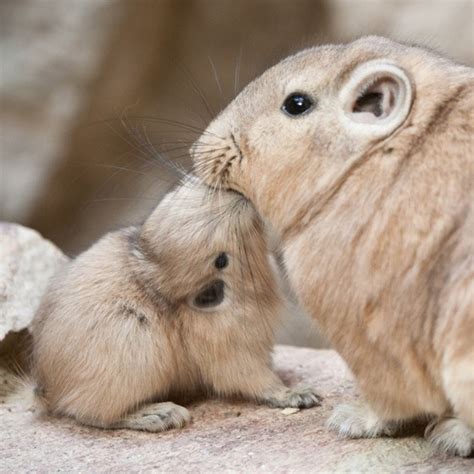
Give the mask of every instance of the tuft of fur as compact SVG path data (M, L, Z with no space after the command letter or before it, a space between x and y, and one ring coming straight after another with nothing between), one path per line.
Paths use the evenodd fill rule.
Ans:
M400 44L381 37L365 37L351 43L310 48L283 60L251 83L211 124L192 150L196 173L211 185L236 190L246 196L280 237L288 278L299 300L350 367L368 404L381 423L342 410L333 424L351 426L341 431L365 433L369 437L380 429L385 420L401 421L422 416L442 416L449 412L473 429L474 425L474 144L474 70L454 63L420 47ZM281 110L286 97L295 92L307 94L313 101L313 108L303 115L289 116ZM359 107L361 95L371 92L363 108Z
M9 392L6 396L7 401L21 407L26 411L31 411L38 414L41 414L45 412L45 403L40 390L35 380L29 375L23 373L19 375L11 375L9 378L10 385Z
M342 404L336 407L330 417L327 423L328 428L344 437L355 438L373 438L383 436L393 436L399 428L399 424L395 422L382 420L367 406L363 404L357 404Z
M425 438L438 450L453 455L468 457L474 453L474 429L461 420L450 417L442 417L432 421L427 427L425 431Z

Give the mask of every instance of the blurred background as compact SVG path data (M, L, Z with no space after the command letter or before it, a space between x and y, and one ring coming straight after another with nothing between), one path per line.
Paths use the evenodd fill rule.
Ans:
M189 167L186 150L213 116L231 100L245 84L283 57L304 47L329 42L345 42L362 35L376 34L426 45L458 61L472 66L474 62L474 1L467 0L0 0L0 220L13 221L34 228L58 245L67 255L74 256L107 231L141 221L156 204L161 195L173 185L174 179L156 158L158 152ZM292 305L285 319L279 342L320 347L325 343L302 312Z

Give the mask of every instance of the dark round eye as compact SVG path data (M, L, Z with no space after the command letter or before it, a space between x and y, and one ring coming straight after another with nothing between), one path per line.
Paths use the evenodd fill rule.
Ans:
M211 308L217 306L223 302L224 298L224 282L221 280L216 280L202 289L198 295L193 299L193 305L198 308L203 309Z
M221 269L225 268L228 264L228 257L226 253L223 252L218 255L218 256L215 260L214 264L217 269Z
M285 100L281 109L289 115L294 116L300 115L306 112L313 107L314 103L310 97L302 93L291 93Z

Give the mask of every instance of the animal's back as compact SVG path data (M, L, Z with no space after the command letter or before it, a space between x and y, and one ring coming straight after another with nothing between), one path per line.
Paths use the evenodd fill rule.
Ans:
M34 343L34 374L41 397L48 408L57 413L82 416L77 410L96 414L90 421L96 423L107 422L130 409L130 403L122 406L122 391L127 391L132 401L136 392L136 402L142 402L144 394L155 395L161 379L171 376L173 362L168 355L173 354L163 322L138 285L130 268L127 232L122 231L106 235L88 251L81 255L56 276L35 318L33 327Z

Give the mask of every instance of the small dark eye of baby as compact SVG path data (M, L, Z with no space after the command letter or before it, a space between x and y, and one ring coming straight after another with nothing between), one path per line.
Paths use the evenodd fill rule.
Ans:
M308 111L313 107L314 103L310 97L305 94L301 93L291 93L285 100L282 106L282 110L286 113L291 116L295 116L303 114Z
M217 269L221 269L225 268L228 264L228 257L226 253L223 252L218 255L218 256L215 260L214 264Z

